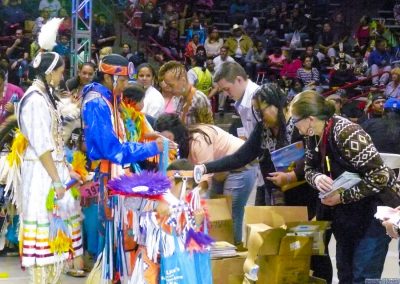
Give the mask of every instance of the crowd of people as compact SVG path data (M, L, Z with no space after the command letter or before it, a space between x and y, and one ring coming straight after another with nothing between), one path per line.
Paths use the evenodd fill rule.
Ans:
M116 36L105 14L97 15L93 27L93 59L81 65L75 77L67 78L71 24L68 14L58 0L41 0L39 7L40 14L27 35L23 23L28 17L21 1L10 0L1 12L19 17L8 17L1 32L12 39L2 52L0 63L0 162L0 238L7 238L6 247L0 247L4 253L15 251L20 246L22 266L30 269L30 276L34 283L58 282L64 261L69 260L68 274L81 277L90 266L83 254L108 264L95 266L105 280L119 280L134 272L134 265L121 256L127 253L133 258L139 247L126 249L132 228L120 228L128 217L118 219L123 201L108 195L107 183L125 174L160 169L167 155L172 186L173 202L185 200L186 178L193 179L193 170L197 168L203 175L198 186L207 198L222 194L231 196L234 245L243 250L242 235L244 208L248 202L257 206L270 205L307 206L309 219L332 221L332 230L327 231L326 246L333 235L337 241L336 256L339 283L362 283L369 278L380 278L390 239L386 234L385 226L392 237L399 237L390 224L383 226L374 217L378 205L399 206L399 189L394 172L384 164L379 153L400 154L399 140L400 94L399 42L394 34L380 22L363 15L353 33L345 22L343 12L337 11L329 18L316 19L315 14L322 8L304 1L287 2L267 7L265 19L259 19L248 2L236 0L229 7L231 35L223 39L208 13L217 3L201 0L192 5L183 1L160 3L148 1L129 2L128 16L133 29L140 27L144 38L150 36L162 43L161 51L175 60L160 57L161 68L149 63L141 51L132 49L132 41L122 42L119 50L114 47ZM305 157L288 172L276 171L271 158L272 152L299 141L304 143ZM51 240L53 219L58 208L69 229L70 247L55 247ZM362 181L349 189L319 199L319 193L331 192L333 180L346 171L358 173ZM215 125L215 112L226 112L227 98L233 101L233 107L241 121L228 132ZM312 257L312 269L316 276L332 282L332 264L326 247L326 256ZM54 24L57 16L65 19L59 23L57 42L50 47L44 45L43 25ZM87 156L86 171L94 173L88 179L72 166L78 150ZM204 232L207 213L194 210L193 230ZM89 182L95 190L78 198L67 185L72 178L76 186L84 188ZM153 209L159 221L172 213L161 200ZM20 170L14 168L9 153L21 164ZM248 200L252 189L256 191L256 200ZM163 228L174 225L160 221ZM140 246L148 242L135 239ZM141 23L135 22L139 11ZM52 203L53 215L47 213ZM17 237L18 222L21 234ZM49 200L49 191L55 199Z

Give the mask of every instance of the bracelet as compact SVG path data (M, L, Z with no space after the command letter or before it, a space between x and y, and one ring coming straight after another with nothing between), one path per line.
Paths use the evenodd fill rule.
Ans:
M54 188L64 187L64 184L60 182L53 182L52 184Z

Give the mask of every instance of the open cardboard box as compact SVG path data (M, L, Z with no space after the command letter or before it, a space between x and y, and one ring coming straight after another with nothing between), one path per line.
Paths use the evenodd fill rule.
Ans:
M261 248L260 247L259 255L274 255L278 254L280 241L284 235L309 236L313 238L313 255L325 255L325 247L324 243L326 230L330 227L330 222L324 221L308 221L307 207L295 206L246 206L244 217L244 221L246 228L245 246L248 247L248 237L251 230L255 230L260 233L266 240Z
M260 268L258 274L258 283L278 284L283 283L309 283L310 261L314 246L319 250L321 239L323 244L324 237L319 235L320 229L324 234L329 225L329 222L308 221L307 207L279 206L247 206L245 209L244 221L246 228L246 233L245 244L249 251L256 246L249 240L250 232L259 234L262 238L263 242L258 251L258 259L256 261ZM313 229L303 232L304 226L310 226L306 229ZM318 246L315 245L316 240L312 238L318 236L317 242ZM290 232L295 227L295 232ZM292 235L287 235L289 231Z
M278 254L280 241L286 234L286 230L282 227L288 222L294 222L307 221L308 217L307 208L298 206L245 206L244 223L246 227L246 231L245 246L248 247L248 237L251 230L256 230L261 233L266 241L260 249L259 255L274 255Z

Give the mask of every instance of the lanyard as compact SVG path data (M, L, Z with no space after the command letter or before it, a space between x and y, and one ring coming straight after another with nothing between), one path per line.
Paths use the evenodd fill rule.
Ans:
M329 133L333 125L333 118L330 118L327 123L327 124L324 129L322 136L321 150L321 162L320 160L322 171L325 173L329 172L330 175L331 173L331 168L329 160L329 158L327 155L327 149L328 139Z

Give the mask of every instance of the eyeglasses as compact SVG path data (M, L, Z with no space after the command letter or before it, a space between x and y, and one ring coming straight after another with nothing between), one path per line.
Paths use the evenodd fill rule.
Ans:
M303 117L295 118L293 115L292 118L293 124L296 124L302 120L306 118L307 117Z

